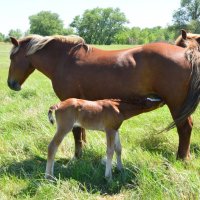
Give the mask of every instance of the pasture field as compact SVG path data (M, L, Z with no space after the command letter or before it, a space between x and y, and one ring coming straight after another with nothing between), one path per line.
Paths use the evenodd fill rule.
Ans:
M160 200L167 199L200 199L200 111L199 107L193 116L194 122L194 127L191 142L191 151L192 157L191 161L184 162L176 160L176 155L178 140L176 128L166 133L156 134L156 132L167 126L172 120L166 106L154 111L140 115L124 122L120 130L121 142L123 147L122 158L124 168L122 172L118 172L115 168L115 162L113 165L113 182L107 183L104 179L104 173L105 167L101 163L101 159L106 153L105 134L97 131L87 131L87 138L88 142L84 149L82 158L78 160L72 160L74 149L74 143L72 133L67 136L63 142L56 156L55 171L55 175L58 179L56 183L52 183L45 180L44 177L47 153L47 147L55 132L55 127L48 122L47 114L49 106L59 101L53 91L49 80L37 71L33 73L23 85L23 89L19 92L11 91L7 86L7 78L9 62L9 56L10 44L0 43L0 199L4 200L21 199L19 200L30 199L40 200L47 199L87 200L95 199L99 200L103 199L127 200L134 199ZM104 46L101 48L122 48L122 46Z

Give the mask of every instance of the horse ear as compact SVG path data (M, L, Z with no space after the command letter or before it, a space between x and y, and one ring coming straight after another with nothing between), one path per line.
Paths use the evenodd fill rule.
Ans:
M185 40L187 39L187 33L183 28L181 31L182 38Z
M19 47L19 43L18 40L13 37L10 37L12 44L17 47L18 45Z

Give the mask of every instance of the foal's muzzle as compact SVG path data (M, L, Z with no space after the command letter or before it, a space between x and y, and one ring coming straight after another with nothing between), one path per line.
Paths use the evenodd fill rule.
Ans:
M16 81L8 80L7 82L10 89L17 91L20 91L21 89L21 88L20 84Z

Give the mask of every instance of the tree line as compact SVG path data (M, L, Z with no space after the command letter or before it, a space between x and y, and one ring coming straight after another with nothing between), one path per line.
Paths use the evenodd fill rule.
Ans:
M173 42L176 37L180 34L180 29L185 29L191 32L196 33L200 33L200 0L181 0L179 9L174 11L173 18L173 24L168 26L164 28L159 26L151 28L128 27L128 20L123 12L121 12L119 8L95 8L90 10L86 10L82 15L75 16L68 28L65 28L63 22L57 13L53 13L49 11L42 11L36 14L29 17L30 27L24 34L20 29L13 30L12 28L9 32L8 37L0 33L0 41L8 41L10 36L18 38L31 34L38 34L46 36L51 35L59 34L64 35L75 34L79 35L85 39L87 43L92 44L142 44L159 41L164 41Z

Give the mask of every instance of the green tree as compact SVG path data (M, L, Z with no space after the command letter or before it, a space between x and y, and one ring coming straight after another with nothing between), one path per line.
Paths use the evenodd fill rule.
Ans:
M193 32L200 32L200 0L181 0L180 8L174 12L173 17L174 24L175 30L176 28L179 32L181 31L179 30L183 28L188 29Z
M59 19L59 15L55 13L53 13L49 11L42 11L37 14L29 17L30 25L30 33L33 34L38 34L46 36L48 35L63 34L64 30L64 28L63 21Z
M8 36L11 37L11 36L17 38L18 39L22 37L23 35L22 31L20 29L16 29L16 30L11 29L9 32Z
M85 11L82 16L76 16L70 26L76 29L76 32L85 39L87 43L96 44L109 44L113 43L115 37L117 33L118 33L124 29L124 24L128 22L128 21L125 16L125 14L120 11L119 8L114 9L112 8L96 8L94 9Z
M5 35L1 33L0 34L0 42L3 42L5 39Z
M30 30L29 29L24 32L24 36L26 36L30 35Z
M74 34L74 29L71 27L64 29L63 32L64 35L70 35Z
M130 30L131 29L127 28L125 29L122 31L121 31L115 35L114 42L114 43L119 44L133 44L133 43L129 41L130 35Z
M159 26L151 28L146 28L142 29L138 27L134 27L130 29L128 28L126 28L126 30L121 32L116 35L115 39L115 43L120 44L135 44L135 45L148 43L153 42L164 41L173 42L175 36L174 31L170 30L167 28L163 28Z

